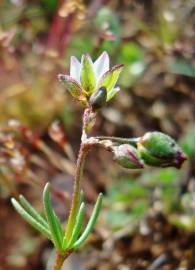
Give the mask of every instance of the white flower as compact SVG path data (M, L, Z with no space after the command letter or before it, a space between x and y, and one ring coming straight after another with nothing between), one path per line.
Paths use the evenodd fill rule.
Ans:
M70 75L66 75L60 74L58 76L59 80L64 84L69 92L76 98L83 101L87 101L91 95L101 87L105 87L107 91L107 101L114 97L116 93L120 90L119 87L114 87L117 81L120 73L122 69L123 65L117 65L109 69L109 57L107 52L103 52L93 64L91 57L87 54L82 55L81 62L74 56L71 57L70 70Z

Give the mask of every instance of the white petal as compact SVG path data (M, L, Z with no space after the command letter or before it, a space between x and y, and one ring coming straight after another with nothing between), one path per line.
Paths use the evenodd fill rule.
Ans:
M81 68L81 64L77 59L75 56L71 56L70 67L70 77L71 77L77 81L79 84L80 82L80 76Z
M94 68L96 76L96 80L98 84L99 79L101 78L103 74L109 70L109 56L107 52L103 52L95 62L94 64Z

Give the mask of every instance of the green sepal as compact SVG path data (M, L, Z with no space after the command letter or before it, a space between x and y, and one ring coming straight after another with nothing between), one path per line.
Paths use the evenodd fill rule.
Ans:
M121 145L113 147L114 159L116 162L124 168L133 169L140 169L144 168L144 164L142 160L139 155L139 153L136 148L131 145L127 144L121 144Z
M93 67L93 63L89 55L88 54L84 54L82 57L81 62L81 76L80 78L81 84L84 90L87 94L93 93L93 90L94 92L96 86L96 82L95 73Z
M165 160L163 160L157 157L153 156L150 152L151 151L149 151L141 145L139 144L138 146L139 152L141 156L142 159L144 160L145 164L152 166L160 167L163 166L165 167L169 165L169 162Z
M43 193L43 199L45 212L48 223L52 236L53 241L55 246L58 250L62 251L63 236L64 236L62 228L59 220L52 207L50 198L49 193L50 184L48 182L45 186Z
M106 99L107 102L111 100L120 90L120 88L118 87L113 87L107 94L107 101Z
M114 88L115 85L122 70L123 66L124 65L117 65L115 66L111 69L105 73L104 74L101 79L98 85L98 89L99 88L103 86L106 87L106 88L108 92L113 88Z
M75 250L79 248L79 247L87 238L91 232L97 219L102 205L102 201L103 195L104 194L100 193L97 200L91 216L85 230L84 231L80 238L74 243L73 247Z
M90 96L89 103L90 105L93 109L94 110L101 108L106 104L107 96L107 91L105 87L104 86L100 88L96 91Z
M59 74L58 77L59 81L63 83L64 87L65 86L72 96L78 99L82 96L82 89L78 82L74 79L68 75Z
M38 222L48 229L49 229L48 225L46 221L31 205L22 194L21 196L20 194L19 199L20 203L23 208Z
M70 240L67 245L66 248L66 249L70 249L73 245L77 239L81 231L83 223L84 217L84 210L85 204L83 203L81 203L80 209L79 209L75 224Z
M40 223L25 210L13 197L11 200L11 202L12 204L15 209L29 224L40 232L44 235L49 239L51 240L52 239L50 231Z

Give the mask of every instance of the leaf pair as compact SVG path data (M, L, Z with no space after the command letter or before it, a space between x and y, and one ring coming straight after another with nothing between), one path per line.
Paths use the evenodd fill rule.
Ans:
M102 204L102 194L99 194L98 198L91 216L87 225L83 233L81 235L81 230L83 226L84 220L84 209L85 205L82 199L82 193L81 196L81 200L80 205L75 223L72 229L72 233L69 242L66 238L58 217L52 207L51 201L49 193L50 185L51 184L47 183L44 189L43 194L44 212L46 219L41 216L30 204L21 194L19 197L19 201L13 198L11 200L12 203L17 212L28 222L29 222L31 226L35 228L50 240L52 241L56 249L61 253L70 250L76 250L86 240L93 228L99 214L100 209Z

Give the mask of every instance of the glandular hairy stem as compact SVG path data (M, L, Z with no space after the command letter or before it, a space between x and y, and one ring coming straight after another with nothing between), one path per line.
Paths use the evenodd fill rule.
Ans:
M83 122L82 135L80 148L77 161L76 168L74 186L74 188L72 200L70 212L67 225L66 228L66 239L67 243L70 240L74 226L79 208L80 197L81 189L81 182L83 175L83 170L86 156L91 146L84 141L87 139L86 129L87 131L87 126L90 122L90 116L91 112L89 108L84 111L83 118Z
M76 169L75 178L73 195L72 199L71 208L69 216L68 223L66 229L66 240L69 241L71 237L72 232L75 222L79 207L80 198L81 186L81 182L83 175L83 169L86 155L89 149L90 148L83 143L81 143L81 145L78 157Z

